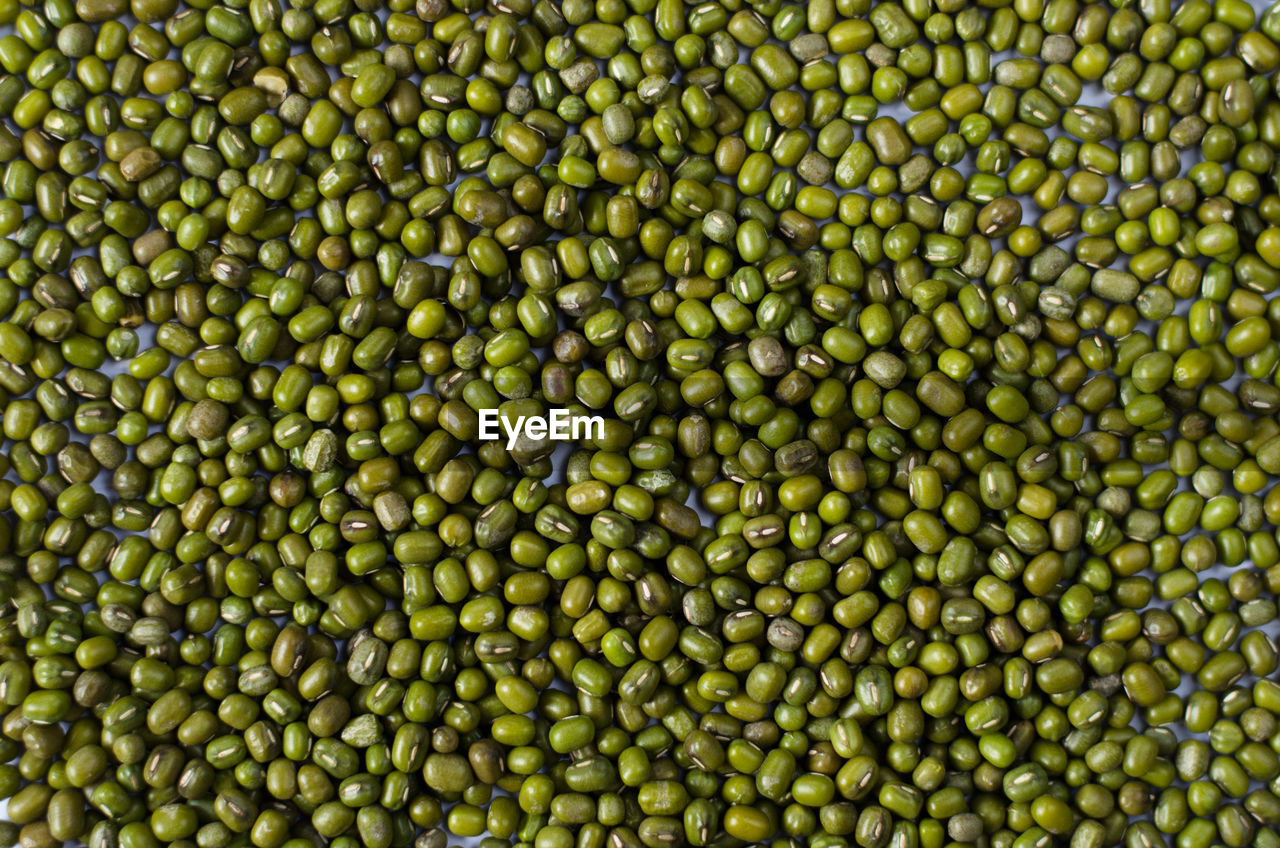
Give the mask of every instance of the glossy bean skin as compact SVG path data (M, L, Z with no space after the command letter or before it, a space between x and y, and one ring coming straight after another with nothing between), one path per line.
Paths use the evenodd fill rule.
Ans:
M810 843L824 847L1276 847L1280 788L1277 616L1280 446L1280 201L1273 176L1280 139L1280 15L1236 0L1091 4L815 0L809 3L649 0L211 2L54 0L0 6L0 763L3 845L442 848L455 839L543 848Z

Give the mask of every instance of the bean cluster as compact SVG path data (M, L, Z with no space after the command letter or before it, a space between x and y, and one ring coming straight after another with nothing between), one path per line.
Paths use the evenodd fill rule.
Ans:
M1259 14L1242 0L304 0L0 0L0 790L4 848L434 848L477 837L479 848L1217 848L1280 848L1280 486L1280 6ZM481 410L512 420L563 408L604 425L567 449L548 437L480 438Z

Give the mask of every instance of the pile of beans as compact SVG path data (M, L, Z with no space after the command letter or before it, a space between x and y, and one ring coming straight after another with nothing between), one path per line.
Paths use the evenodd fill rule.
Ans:
M1259 14L1245 0L807 0L0 0L0 797L8 799L0 846L119 848L535 848L1280 848L1280 486L1280 7ZM481 439L480 412L512 419L563 409L604 423L572 446L534 435Z

